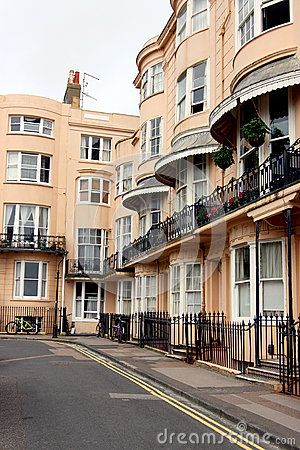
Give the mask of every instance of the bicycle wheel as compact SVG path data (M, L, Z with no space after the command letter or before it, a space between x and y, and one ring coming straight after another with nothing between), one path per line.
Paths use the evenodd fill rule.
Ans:
M17 334L19 330L19 324L16 322L12 321L6 324L8 325L5 326L5 330L7 334Z
M39 330L38 331L38 326L36 324L32 324L32 325L27 327L27 328L23 330L26 331L27 334L38 334Z

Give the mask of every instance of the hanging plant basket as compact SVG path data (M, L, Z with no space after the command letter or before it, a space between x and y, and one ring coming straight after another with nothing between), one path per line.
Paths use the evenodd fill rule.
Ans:
M212 158L216 166L217 166L223 170L225 170L229 167L234 163L233 154L233 149L227 145L223 144L218 149L212 153Z
M256 116L253 118L241 128L244 137L252 147L259 147L264 144L265 140L265 137L266 133L270 133L270 129L269 128L266 124L259 116Z

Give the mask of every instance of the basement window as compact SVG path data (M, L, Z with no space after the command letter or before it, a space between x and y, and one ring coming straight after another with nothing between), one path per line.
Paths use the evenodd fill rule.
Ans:
M283 24L290 22L290 9L289 0L273 0L262 3L262 15L263 31L265 31Z

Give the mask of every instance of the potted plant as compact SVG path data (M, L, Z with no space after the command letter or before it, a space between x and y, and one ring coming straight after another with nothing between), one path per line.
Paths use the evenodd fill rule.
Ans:
M226 144L222 144L222 145L218 147L219 148L212 153L212 158L216 166L220 168L224 171L234 163L233 154L233 149L227 145Z
M244 137L249 143L252 147L260 147L264 142L266 133L270 133L270 129L269 128L266 124L259 116L255 116L247 123L241 128Z

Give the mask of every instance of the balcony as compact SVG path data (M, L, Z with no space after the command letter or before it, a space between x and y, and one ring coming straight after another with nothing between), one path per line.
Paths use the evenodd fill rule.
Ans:
M103 273L102 270L102 263L99 258L81 258L77 259L67 259L67 277L78 277L82 278L97 277L97 278L101 277Z
M43 252L54 253L62 256L65 252L65 236L46 236L22 234L0 233L0 252L9 251L28 251Z
M170 217L156 225L152 226L144 236L141 236L123 249L123 265L129 263L159 247L167 244L189 234L193 231L217 220L239 209L300 181L300 137L289 149L275 155L271 155L259 166L244 174L237 179L233 179L224 187L217 186L213 193L199 200L194 204L185 206L182 211L174 214Z

